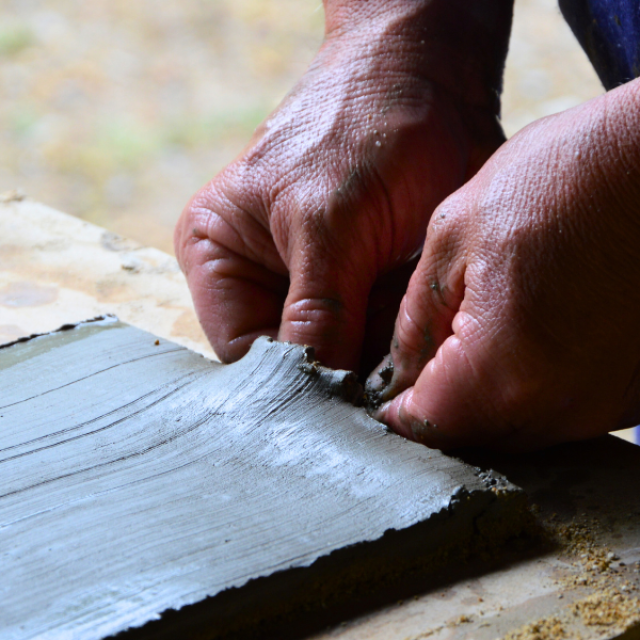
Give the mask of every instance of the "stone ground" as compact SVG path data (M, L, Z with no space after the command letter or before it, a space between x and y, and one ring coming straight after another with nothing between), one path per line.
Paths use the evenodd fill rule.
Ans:
M323 14L320 0L166 0L160 4L147 0L0 0L0 188L0 192L19 187L36 200L172 253L172 228L188 197L241 150L254 128L279 101L302 73L321 41ZM508 60L503 111L505 128L509 136L534 119L571 107L602 92L601 86L558 11L555 0L516 0L514 35Z

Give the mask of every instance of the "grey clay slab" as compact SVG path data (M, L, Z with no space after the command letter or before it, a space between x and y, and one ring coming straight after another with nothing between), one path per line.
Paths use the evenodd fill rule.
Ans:
M241 362L223 367L187 350L109 318L18 343L0 350L0 638L98 639L136 627L138 637L187 637L187 631L209 637L363 586L389 575L472 542L480 520L490 529L494 521L508 534L510 508L517 509L519 490L502 479L395 436L345 399L354 390L348 374L319 368L304 348L260 339Z

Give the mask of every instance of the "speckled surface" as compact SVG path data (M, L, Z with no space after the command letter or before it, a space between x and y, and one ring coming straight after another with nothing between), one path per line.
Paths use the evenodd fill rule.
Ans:
M437 557L441 550L472 545L477 518L504 520L504 504L517 510L521 491L500 477L394 436L347 400L358 390L347 373L318 368L305 348L260 339L242 361L224 367L176 345L108 318L0 348L0 464L1 634L3 638L100 638L156 620L169 609L180 610L138 632L140 637L172 637L190 625L212 637L222 630L295 607L332 596Z

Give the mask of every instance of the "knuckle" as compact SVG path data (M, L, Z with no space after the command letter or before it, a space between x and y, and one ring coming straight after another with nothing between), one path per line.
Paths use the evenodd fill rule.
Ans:
M339 298L323 297L315 297L311 298L303 298L288 305L285 314L285 319L291 323L297 323L309 325L322 325L328 322L333 322L344 315L345 309L343 302Z
M318 347L322 346L334 350L341 344L347 351L354 346L348 342L352 327L360 326L363 320L360 316L361 309L347 307L339 297L319 297L307 297L285 304L282 320L287 327L287 334L295 337L294 341L301 341Z
M187 263L189 259L198 256L200 261L211 259L207 256L217 247L222 247L231 252L247 258L257 263L265 263L269 269L282 272L285 268L275 247L271 228L263 208L264 202L259 193L248 185L244 188L238 181L237 169L230 166L196 194L184 210L175 234L176 255L181 263Z

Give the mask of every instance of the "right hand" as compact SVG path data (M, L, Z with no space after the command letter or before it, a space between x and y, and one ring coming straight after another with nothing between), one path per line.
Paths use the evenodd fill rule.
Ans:
M400 308L391 353L383 365L386 381L374 374L369 381L368 394L385 402L374 415L401 434L435 448L450 449L465 446L482 446L506 450L533 450L559 443L604 435L608 431L637 425L640 421L640 87L639 78L571 110L532 123L503 146L468 183L442 203L433 215L423 253Z
M258 130L244 152L192 198L179 221L175 235L176 253L189 284L200 321L218 356L227 363L242 357L259 334L315 347L321 363L335 368L358 369L364 348L363 368L371 367L388 351L399 304L422 247L429 219L436 205L470 178L504 140L493 105L479 104L434 82L421 65L420 41L403 40L398 50L394 24L378 33L374 27L330 34L305 76Z

